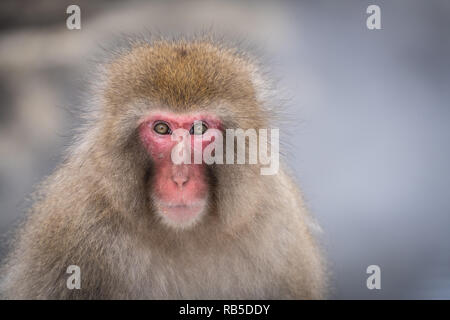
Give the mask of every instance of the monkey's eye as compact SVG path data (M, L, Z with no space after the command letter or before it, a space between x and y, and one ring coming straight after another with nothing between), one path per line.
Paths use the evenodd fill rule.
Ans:
M163 122L159 122L155 124L154 128L153 128L156 133L163 135L170 134L171 132L171 131L167 123Z
M208 128L204 122L200 121L196 121L193 126L192 126L190 130L190 134L199 135L201 135L205 133L208 129Z

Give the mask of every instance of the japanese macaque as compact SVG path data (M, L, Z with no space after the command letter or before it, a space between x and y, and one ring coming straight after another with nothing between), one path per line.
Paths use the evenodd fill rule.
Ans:
M1 297L9 299L313 299L325 297L327 285L324 259L311 229L310 217L303 204L299 190L281 165L276 174L261 174L261 164L174 163L171 152L178 142L173 139L173 132L183 128L193 140L211 130L222 132L229 128L256 129L270 128L274 109L266 99L268 87L254 61L248 55L219 43L205 39L181 40L136 42L105 65L102 85L98 85L98 108L87 115L89 121L59 169L42 184L37 193L35 203L13 242L12 249L3 266L1 285ZM68 286L68 266L78 266L80 283L74 287ZM201 151L207 147L209 141L201 141Z

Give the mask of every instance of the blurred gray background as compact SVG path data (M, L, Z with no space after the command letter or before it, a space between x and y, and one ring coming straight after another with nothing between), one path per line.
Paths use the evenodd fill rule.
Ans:
M281 130L287 160L293 168L305 195L308 206L324 229L323 240L330 261L334 289L331 298L379 299L384 298L442 299L450 297L450 97L450 0L333 1L154 1L24 1L3 0L0 5L0 212L1 257L14 225L30 205L26 200L36 185L57 166L78 122L75 110L83 104L84 77L89 68L90 61L102 45L109 43L122 33L140 33L146 29L159 30L164 34L197 31L207 26L246 38L263 50L270 61L270 67L288 101L286 107L291 123ZM382 30L367 30L366 25L366 7L374 3L381 7ZM81 8L82 29L71 31L66 28L66 7L77 3ZM372 264L381 266L381 290L368 290L366 286L366 267Z

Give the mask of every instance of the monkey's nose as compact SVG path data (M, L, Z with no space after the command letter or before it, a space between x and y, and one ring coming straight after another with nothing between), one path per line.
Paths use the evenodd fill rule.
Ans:
M187 175L182 175L178 174L173 176L172 179L177 185L180 189L182 187L188 182L189 178Z
M176 165L172 167L172 173L171 177L174 182L175 182L180 189L182 187L188 182L189 178L189 171L188 166L182 165Z

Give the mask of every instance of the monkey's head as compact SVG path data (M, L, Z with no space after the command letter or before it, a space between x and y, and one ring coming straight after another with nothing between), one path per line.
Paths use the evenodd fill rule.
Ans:
M178 143L173 134L183 128L189 135L185 148L191 149L193 155L207 147L212 140L203 142L195 149L195 139L212 131L224 132L228 128L256 129L267 128L267 116L262 105L260 88L263 84L260 80L256 67L248 57L233 50L205 41L183 41L163 41L137 44L126 53L119 56L107 66L105 87L102 93L102 111L99 117L103 129L101 147L109 154L113 154L108 161L98 161L99 168L108 170L105 184L109 182L110 200L120 210L131 211L143 206L146 212L160 218L167 225L178 228L190 227L203 220L222 199L229 197L230 192L246 192L237 187L245 178L247 183L251 183L250 170L242 171L239 165L209 165L205 163L174 163L172 153Z

